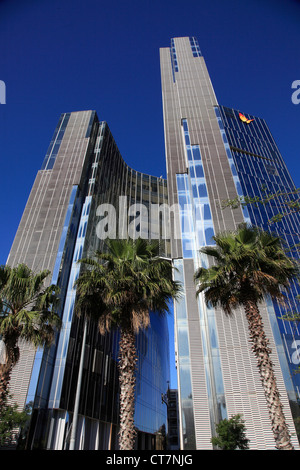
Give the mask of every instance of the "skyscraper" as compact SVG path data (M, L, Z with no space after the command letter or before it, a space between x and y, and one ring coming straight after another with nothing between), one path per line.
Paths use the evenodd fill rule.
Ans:
M140 173L128 167L122 158L107 124L99 121L95 111L63 113L60 118L41 168L37 175L16 235L7 263L12 266L24 262L34 270L49 269L53 277L48 280L61 288L60 314L64 325L50 350L36 351L27 344L23 346L20 360L13 372L10 390L20 406L29 402L34 403L28 441L28 448L68 449L79 373L80 357L84 354L82 382L80 389L79 414L75 449L117 449L118 412L119 398L117 360L118 350L118 332L113 332L103 337L99 333L96 323L88 322L86 342L83 343L84 322L74 314L76 292L73 285L80 272L79 258L93 256L95 251L102 248L106 236L123 238L140 236L161 239L161 254L169 257L169 240L161 235L160 213L151 212L150 207L157 207L167 201L167 187L164 179ZM167 321L163 318L157 318L151 313L151 328L137 336L138 361L135 422L138 432L137 447L141 449L162 448L167 425L167 410L161 399L161 394L166 392L169 378L168 339Z
M185 296L175 304L175 325L176 355L178 375L181 449L212 449L211 439L215 431L215 423L234 414L242 414L245 421L251 449L274 449L275 445L265 399L255 359L249 346L246 319L242 311L237 311L233 318L228 318L218 309L208 308L201 297L196 299L193 274L199 266L207 266L208 261L204 255L199 255L199 248L214 244L212 237L216 233L235 228L241 223L246 222L267 226L266 213L259 219L256 210L239 207L235 210L228 208L222 209L222 201L249 194L258 195L258 182L267 184L269 190L295 188L267 127L263 121L258 119L248 123L241 120L238 113L219 106L207 69L196 38L186 37L171 39L171 46L160 49L162 91L168 183L169 204L179 204L178 210L172 219L171 236L171 256L177 269L177 277L184 286ZM285 348L290 335L280 333L286 328L282 322L279 328L273 305L266 301L260 308L266 333L270 341L273 361L284 410L294 445L298 447L289 400L298 409L296 390L291 378L288 366L288 354L292 353ZM181 237L174 237L176 224L181 226ZM279 186L270 183L276 180ZM287 237L291 226L286 229Z
M42 167L35 180L8 259L11 266L24 262L35 270L48 269L52 272L52 281L61 287L60 313L64 324L52 348L41 352L23 344L20 362L14 370L10 389L21 406L30 401L34 404L28 442L29 448L68 449L72 423L80 359L83 349L84 360L76 441L76 449L113 449L117 447L118 411L117 331L102 337L93 323L87 324L87 340L83 342L84 320L73 313L76 294L73 286L81 268L76 261L102 247L104 236L159 238L162 242L162 255L172 259L176 278L183 284L183 295L174 305L176 363L178 375L178 394L181 449L212 449L211 438L215 432L215 423L240 412L245 420L248 438L252 449L274 449L275 445L264 394L255 360L248 342L248 325L243 311L239 311L231 318L226 318L221 310L206 307L202 297L197 298L193 274L199 266L207 266L208 260L198 252L201 247L214 244L212 236L221 231L235 228L244 221L269 228L268 221L280 207L275 200L258 208L254 206L222 209L222 201L238 197L263 195L263 185L271 192L294 190L293 183L268 128L263 120L237 111L219 105L197 40L192 37L171 39L171 46L160 49L167 180L143 174L128 167L122 158L107 124L99 120L94 110L61 114ZM138 432L137 448L162 448L167 422L166 406L161 402L161 395L166 393L169 374L166 320L152 316L151 329L139 335L135 422ZM272 357L285 414L295 447L299 448L292 416L298 415L299 377L291 374L297 363L298 331L283 320L284 310L267 300L260 308L266 333L271 343ZM294 214L274 227L290 244L297 242L298 215ZM299 293L298 286L293 285L292 295ZM295 299L290 297L291 309L295 307Z

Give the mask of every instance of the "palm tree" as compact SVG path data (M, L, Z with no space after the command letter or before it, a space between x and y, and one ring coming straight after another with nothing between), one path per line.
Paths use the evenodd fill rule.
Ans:
M249 333L252 349L256 357L268 407L277 449L293 449L285 419L271 359L271 350L265 334L261 315L258 306L267 294L278 301L284 302L283 290L288 288L291 280L299 275L299 269L295 262L286 255L282 247L280 238L256 228L243 224L235 231L223 233L214 237L216 247L204 247L199 251L213 258L215 262L211 267L207 268L200 267L195 274L195 279L198 284L197 289L197 294L204 293L206 303L215 307L220 306L227 315L231 315L236 307L243 306L248 322Z
M53 307L57 304L59 289L54 285L44 288L44 281L51 272L44 270L36 274L25 264L21 264L16 267L4 266L0 266L0 333L5 349L5 359L0 365L0 408L3 403L8 392L8 387L12 369L17 364L20 355L19 344L19 339L32 343L35 347L42 346L50 346L54 338L55 331L60 328L61 324L60 318L54 311Z
M76 282L77 290L77 299L76 306L77 312L97 321L100 333L104 334L113 328L117 328L120 332L119 347L119 360L118 364L120 389L120 421L119 444L121 450L133 450L136 432L134 426L135 392L137 354L136 350L135 337L141 329L146 329L150 323L150 311L162 315L169 311L169 301L177 296L180 290L179 284L172 280L172 267L170 262L159 257L159 244L140 239L134 240L109 240L107 242L107 251L95 253L95 259L84 259L80 261L88 267L81 274Z

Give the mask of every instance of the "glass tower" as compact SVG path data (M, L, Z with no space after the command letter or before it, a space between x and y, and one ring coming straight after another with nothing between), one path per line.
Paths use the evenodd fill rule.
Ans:
M106 237L126 238L131 235L161 239L161 256L169 257L169 240L161 236L163 219L159 213L151 210L152 205L157 208L167 202L167 185L164 179L140 173L128 167L122 158L107 123L99 121L94 110L62 114L60 118L41 168L37 175L7 262L11 266L23 262L35 270L48 269L53 273L50 281L60 286L61 292L60 313L63 325L53 346L49 349L36 351L28 345L23 346L20 360L12 375L11 392L21 407L31 401L33 408L27 448L68 449L79 372L80 356L84 354L83 375L80 393L79 412L75 449L117 449L119 395L117 362L118 348L118 331L102 336L93 322L87 322L86 340L83 345L84 319L77 317L74 312L76 294L74 283L80 272L79 258L93 256L95 251L102 248ZM166 440L167 424L167 409L160 396L167 391L169 376L169 357L167 320L151 313L151 328L137 336L138 360L135 423L138 433L136 445L138 449L162 449Z
M212 449L211 438L215 433L215 423L240 412L245 420L248 438L252 449L274 449L275 445L271 425L255 359L249 346L247 322L243 310L238 310L232 318L227 318L221 310L207 307L202 296L197 299L193 276L198 266L208 266L209 260L198 252L201 247L214 244L212 236L227 229L233 229L243 222L253 223L259 220L253 216L255 210L242 207L222 209L222 201L248 194L257 182L253 195L258 191L257 174L271 188L277 171L286 189L294 186L265 124L260 119L249 124L240 121L235 111L220 108L202 55L196 37L172 38L170 47L160 49L161 77L168 184L169 204L178 204L178 209L172 220L171 235L171 256L177 269L176 275L184 287L184 296L175 305L175 343L178 383L181 449ZM279 333L286 327L284 322L279 328L273 307L267 300L260 309L272 350L272 358L286 418L289 425L295 447L299 449L290 406L290 400L295 404L296 396L290 375L284 350L289 337ZM179 224L181 237L173 236ZM261 215L260 222L266 222L266 217ZM290 225L285 234L290 236Z

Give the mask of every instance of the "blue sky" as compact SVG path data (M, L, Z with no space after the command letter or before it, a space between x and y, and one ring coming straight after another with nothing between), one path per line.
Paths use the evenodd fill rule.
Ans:
M197 36L220 104L265 118L292 175L296 186L300 186L299 167L300 106L292 103L292 82L300 79L299 45L300 41L300 2L295 0L180 0L108 0L0 0L0 79L6 83L6 104L0 104L0 139L1 225L0 264L5 263L36 173L40 168L53 132L61 112L95 109L100 119L107 121L125 161L135 169L150 174L166 176L159 60L159 47L169 47L171 37L186 36Z
M299 170L299 134L300 106L292 103L292 81L300 79L299 45L300 41L300 2L293 0L250 0L246 2L237 0L129 0L125 2L118 0L1 0L0 5L0 79L6 83L6 105L0 105L0 135L1 223L0 264L5 262L36 173L41 165L60 113L95 108L100 119L107 121L126 162L135 169L158 176L166 174L165 166L159 56L159 47L169 47L171 37L193 35L197 37L213 83L219 103L265 118L293 176L296 186L300 186Z

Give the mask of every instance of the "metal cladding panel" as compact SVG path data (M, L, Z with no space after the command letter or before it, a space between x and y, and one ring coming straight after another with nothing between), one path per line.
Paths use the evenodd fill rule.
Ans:
M208 386L205 374L205 361L203 353L203 347L199 321L199 315L194 286L190 286L190 280L194 273L194 265L193 260L184 260L185 279L187 284L186 292L188 327L189 336L191 368L191 374L193 393L194 418L195 432L195 440L198 449L212 449L212 445L210 441L212 436L210 416L208 401L209 400L207 390Z

